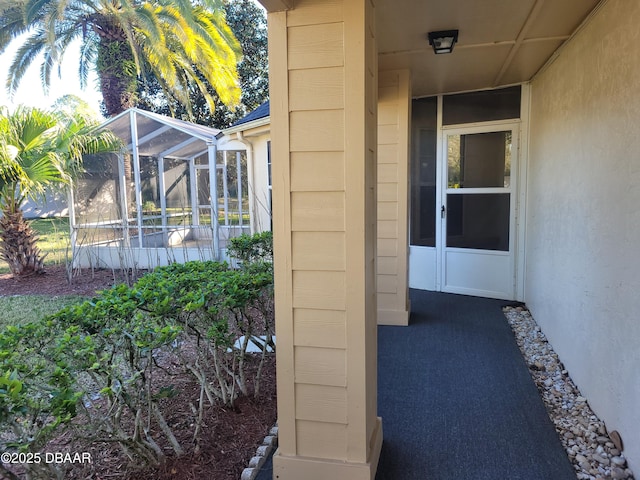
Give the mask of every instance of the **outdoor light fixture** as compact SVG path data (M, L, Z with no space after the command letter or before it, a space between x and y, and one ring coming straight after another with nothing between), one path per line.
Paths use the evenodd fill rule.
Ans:
M449 30L447 31L443 31L429 32L428 34L429 44L433 47L435 54L443 54L452 53L454 46L458 39L458 30Z

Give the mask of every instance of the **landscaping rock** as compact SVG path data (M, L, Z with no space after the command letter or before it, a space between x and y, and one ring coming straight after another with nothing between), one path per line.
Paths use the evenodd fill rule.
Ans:
M621 441L616 430L607 435L606 426L589 407L587 398L582 396L542 331L526 308L520 307L504 307L504 313L512 328L526 363L531 366L529 371L539 390L550 417L573 465L578 479L591 480L605 479L624 480L633 480L634 476L631 470L626 467L626 460L622 454Z

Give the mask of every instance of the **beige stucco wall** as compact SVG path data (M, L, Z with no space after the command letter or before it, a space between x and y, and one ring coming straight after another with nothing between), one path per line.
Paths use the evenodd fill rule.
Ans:
M381 424L377 416L377 348L375 270L376 240L376 162L377 73L373 6L369 0L299 0L291 11L268 14L269 39L273 197L273 214L278 393L279 448L274 458L274 479L320 479L370 480L374 477L382 441Z
M247 158L247 175L250 221L250 227L251 233L261 232L271 229L270 192L268 170L268 144L270 140L270 128L269 119L265 118L239 126L227 129L222 137L218 139L218 151L230 151L245 150Z
M625 0L610 0L563 50L555 62L532 82L531 123L526 248L526 302L575 381L595 411L606 423L608 430L619 430L625 445L624 453L637 474L640 469L640 79L640 2Z
M378 324L407 325L409 318L408 283L408 192L409 122L411 97L410 82L410 72L406 70L380 72L378 86L378 162L377 179L378 183L377 224L377 280Z
M270 125L269 124L232 134L232 137L240 139L247 146L248 166L248 182L251 213L252 231L257 232L267 231L271 229L270 190L269 186L268 165L268 143L270 140Z

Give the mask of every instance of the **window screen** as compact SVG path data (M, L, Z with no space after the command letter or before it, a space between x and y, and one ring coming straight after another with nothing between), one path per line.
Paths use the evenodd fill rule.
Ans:
M520 118L521 86L517 86L502 89L443 96L443 125L449 125Z
M411 244L422 246L435 246L436 214L436 177L437 101L435 97L414 100L412 107L412 148L411 171Z

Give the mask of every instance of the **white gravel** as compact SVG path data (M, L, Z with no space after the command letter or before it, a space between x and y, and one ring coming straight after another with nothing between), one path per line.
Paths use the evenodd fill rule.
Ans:
M578 480L634 480L633 473L628 467L616 432L608 432L604 423L594 413L588 405L588 399L583 397L539 327L529 312L524 307L505 307L504 312L514 332L518 344L547 409L550 418L553 422L568 456L574 467Z

